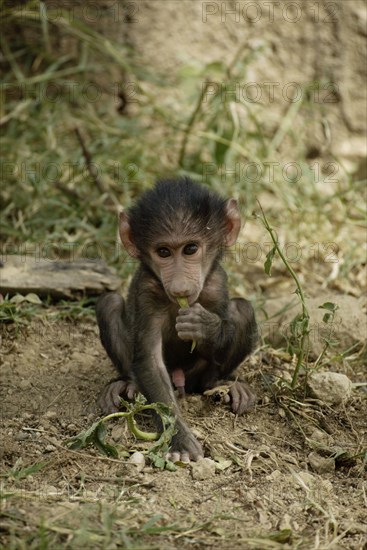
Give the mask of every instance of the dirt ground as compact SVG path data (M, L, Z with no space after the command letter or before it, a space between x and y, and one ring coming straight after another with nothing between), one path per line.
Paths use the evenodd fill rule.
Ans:
M367 537L365 471L362 458L351 458L366 449L366 395L362 388L356 388L348 404L332 408L307 400L303 403L276 395L273 384L275 374L283 374L292 367L280 353L270 350L260 351L241 368L260 396L256 411L237 419L224 404L215 404L200 395L187 398L185 417L204 444L206 456L216 459L217 471L204 480L193 479L191 465L173 472L157 470L148 465L140 472L125 460L116 460L102 456L93 448L76 452L66 449L63 444L67 438L90 426L97 416L96 398L104 383L113 377L113 370L100 344L94 320L77 324L45 321L33 323L15 337L10 327L3 327L2 376L2 444L1 457L3 501L0 544L5 548L215 548L330 548L363 549ZM148 444L135 442L122 420L109 426L111 441L129 450L146 448ZM330 457L324 472L318 473L309 468L309 454L322 447L325 458ZM366 372L363 366L355 371L353 382L362 381ZM28 473L24 468L41 462L42 470Z
M281 377L288 379L295 365L285 352L262 346L239 370L255 388L259 399L254 411L238 419L228 407L199 396L190 396L183 405L186 419L203 445L206 457L215 459L216 471L203 480L194 479L192 465L171 472L147 466L141 471L124 458L117 460L100 455L94 447L74 452L64 446L68 438L91 426L100 414L96 402L99 392L115 373L100 343L94 318L78 323L54 321L48 314L18 331L11 324L0 327L1 409L0 484L0 548L46 550L75 548L128 549L240 549L367 550L367 395L366 391L367 367L360 358L340 355L325 367L347 375L354 384L352 396L346 403L331 407L301 395L281 393L275 382ZM264 94L256 107L267 106L264 128L272 136L290 107L282 92L293 81L303 86L313 80L322 82L321 94L333 91L330 98L311 105L305 132L305 151L322 157L325 140L320 112L333 131L329 151L353 173L361 172L360 179L365 179L365 28L366 12L363 0L300 2L300 19L293 22L295 2L275 2L275 21L267 15L269 2L261 2L262 15L258 21L250 19L252 2L242 2L240 18L223 15L224 2L127 2L124 10L139 7L135 19L123 27L113 8L119 3L107 0L109 19L99 19L103 32L131 45L137 54L139 64L157 69L157 88L149 84L159 98L160 107L188 94L176 84L181 66L223 61L229 65L240 47L253 58L239 84L258 82ZM305 264L302 283L314 277L318 284L308 294L316 299L332 287L343 295L359 298L365 289L363 261L358 261L358 275L353 264L345 263L349 281L338 288L338 275ZM362 256L365 236L349 214L349 226L337 231L332 219L326 228L327 238L315 233L318 241L336 240L346 257L350 248ZM149 445L135 440L122 420L109 424L109 441L129 452L147 449ZM274 278L263 284L257 271L251 278L239 271L237 280L233 275L232 290L247 283L251 293L267 289L270 298ZM365 327L351 308L347 347L356 345ZM111 90L122 78L119 66L99 78L109 91L111 108L116 109ZM147 143L154 143L167 129L149 125ZM286 273L274 289L274 297L286 278L285 295L295 292ZM216 13L205 22L202 4L215 7ZM63 38L59 51L68 55L73 39ZM288 139L284 141L283 160L293 159ZM277 86L274 103L266 93L269 84ZM351 353L357 357L363 349L361 341ZM336 206L335 218L347 216ZM319 185L318 194L327 193L327 187ZM358 240L351 239L352 231L358 231ZM319 467L315 469L315 454L319 459ZM318 305L330 298L320 298Z

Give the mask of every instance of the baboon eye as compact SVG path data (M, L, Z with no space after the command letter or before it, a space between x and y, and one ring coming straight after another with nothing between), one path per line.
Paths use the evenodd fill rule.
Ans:
M157 249L157 253L159 257L164 258L169 257L171 254L168 248L164 247L161 247Z
M196 253L198 249L198 245L194 243L191 243L185 246L183 251L185 255L192 255Z

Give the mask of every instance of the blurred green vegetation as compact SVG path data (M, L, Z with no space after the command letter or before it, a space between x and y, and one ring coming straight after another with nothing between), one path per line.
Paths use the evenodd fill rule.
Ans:
M118 205L126 206L158 177L187 174L228 196L237 196L246 220L256 206L256 198L267 197L265 208L270 218L280 224L284 239L313 242L343 239L345 224L359 226L364 218L362 194L365 182L354 180L328 150L328 134L322 105L311 101L313 83L303 89L301 101L287 103L280 124L269 113L269 105L250 101L233 101L233 92L239 82L246 82L247 71L254 59L262 55L264 46L252 49L241 43L229 65L219 61L205 65L194 63L181 66L175 75L160 74L138 63L128 46L115 43L78 19L59 9L56 15L41 2L33 1L13 4L2 2L2 21L4 28L1 40L3 77L1 85L2 107L0 119L2 130L1 244L3 252L37 253L55 257L102 257L117 267L123 276L129 274L135 264L124 261L116 237L116 216ZM306 126L315 124L315 119L325 126L324 164L317 165L318 173L305 142ZM327 162L338 162L338 178L331 185L332 191L325 192L328 182ZM298 167L283 174L287 148L292 150ZM350 238L348 267L363 260L354 254L359 246ZM270 163L274 163L274 177L269 177Z

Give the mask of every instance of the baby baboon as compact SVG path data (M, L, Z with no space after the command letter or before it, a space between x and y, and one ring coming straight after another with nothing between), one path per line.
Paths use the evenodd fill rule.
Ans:
M185 178L172 180L159 181L154 188L145 192L132 208L120 214L119 231L122 243L129 254L140 262L129 288L126 301L117 293L109 293L101 297L97 305L97 316L102 343L120 375L120 379L109 383L102 396L101 403L105 413L119 410L119 396L132 398L139 389L149 402L162 402L173 405L176 417L177 434L173 437L170 455L171 460L196 460L203 456L202 448L183 419L174 394L172 382L182 396L185 392L202 392L213 387L228 377L241 362L253 349L257 339L257 327L252 306L247 300L239 298L229 299L227 287L227 276L220 263L223 250L236 242L241 223L238 206L234 199L225 200L205 187ZM255 395L246 383L237 380L231 386L229 393L233 411L241 415L255 403ZM177 300L183 298L189 307L180 307Z

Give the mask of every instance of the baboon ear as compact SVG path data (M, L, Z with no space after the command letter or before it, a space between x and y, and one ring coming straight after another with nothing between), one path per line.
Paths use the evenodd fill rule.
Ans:
M236 200L232 198L227 201L225 206L226 224L226 232L224 238L224 245L229 246L235 244L241 227L241 220L238 205Z
M131 230L129 222L128 217L125 211L121 211L119 215L119 233L121 241L124 247L130 256L136 258L139 256L139 252L132 239L131 234Z

